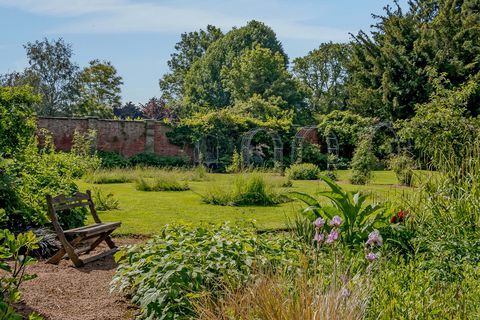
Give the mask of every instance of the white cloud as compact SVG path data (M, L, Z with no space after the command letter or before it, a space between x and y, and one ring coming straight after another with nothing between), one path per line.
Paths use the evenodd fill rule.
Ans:
M254 18L262 21L271 26L281 38L323 41L343 41L348 39L348 30L308 24L304 22L310 18L311 12L300 12L293 1L291 11L283 5L281 9L276 10L275 1L264 2L252 0L245 0L238 2L193 1L147 2L128 0L55 0L42 1L28 0L20 0L14 1L0 0L0 5L13 7L36 15L69 18L68 22L59 25L48 31L52 33L62 34L69 33L125 33L140 32L179 33L204 27L208 24L213 24L227 30L234 26L240 26ZM242 12L251 12L246 17Z

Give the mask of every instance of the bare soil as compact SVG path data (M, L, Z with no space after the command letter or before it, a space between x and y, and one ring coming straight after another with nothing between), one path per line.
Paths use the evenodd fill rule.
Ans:
M18 312L25 316L35 311L46 319L53 320L113 320L134 319L136 310L127 299L118 293L110 293L110 284L117 265L111 255L88 264L81 268L75 268L70 260L63 260L57 265L48 264L41 260L27 268L27 273L36 274L38 278L22 283L21 290L23 299L21 303L16 306ZM118 246L142 242L144 240L129 238L116 238L114 240ZM106 247L99 246L101 251Z

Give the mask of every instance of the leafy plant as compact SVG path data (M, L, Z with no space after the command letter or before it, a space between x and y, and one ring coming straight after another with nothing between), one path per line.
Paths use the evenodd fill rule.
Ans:
M293 164L288 168L287 168L285 173L288 178L288 179L297 180L315 180L319 178L321 170L320 169L317 165L310 163L304 163L300 164Z
M312 196L302 192L289 192L287 195L293 199L300 200L309 206L301 212L311 223L320 217L324 219L331 219L335 216L340 216L343 220L340 229L343 236L343 241L347 244L358 244L364 241L369 233L376 227L387 222L385 217L386 211L384 207L372 204L364 205L369 196L356 192L356 193L344 191L338 184L326 177L320 177L329 187L330 191L319 192L318 195L326 198L331 201L331 205L321 205L318 199Z
M131 295L133 302L140 306L140 319L169 319L190 318L194 316L195 312L192 300L200 298L207 290L221 296L221 288L227 284L234 287L239 287L250 279L254 269L268 268L272 270L291 267L297 264L298 256L302 250L302 245L293 239L268 236L258 236L254 228L242 228L224 224L219 226L211 225L197 227L181 226L166 226L159 235L145 244L122 249L116 256L119 266L113 279L112 288Z
M129 166L128 160L124 157L118 153L116 152L97 151L97 155L100 159L101 162L100 166L103 168L123 168Z
M302 163L309 163L317 165L321 170L325 170L327 167L327 155L326 155L322 153L319 145L315 144L308 143L304 143L302 147Z
M26 273L26 267L34 262L34 259L28 256L31 251L38 248L38 241L33 232L21 233L16 236L8 230L0 230L0 269L6 273L0 279L0 320L20 320L23 318L16 313L10 304L21 301L21 292L18 290L22 282L35 278L35 276ZM9 263L11 260L13 264Z
M94 189L93 190L93 200L95 204L96 209L100 211L109 211L118 209L119 205L119 200L115 198L113 193L104 194L101 189L97 188L96 188Z

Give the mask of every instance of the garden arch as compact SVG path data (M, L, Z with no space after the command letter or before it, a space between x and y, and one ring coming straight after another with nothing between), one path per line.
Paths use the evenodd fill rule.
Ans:
M195 143L193 155L194 164L199 165L204 165L210 168L218 165L219 161L219 144L218 137L214 135L204 135Z
M302 160L302 151L305 140L309 136L314 133L318 135L318 128L314 126L304 127L299 128L294 138L292 143L291 158L292 163ZM325 138L327 145L327 151L328 155L327 162L327 170L331 171L336 170L338 161L339 153L339 144L336 136L333 132L326 136Z
M254 136L260 132L264 132L268 134L272 140L274 145L274 162L280 164L278 165L283 165L283 144L280 137L276 131L269 129L260 128L256 128L251 130L247 132L242 136L241 145L241 149L242 163L244 167L250 166L251 162L252 150L251 143Z
M367 128L367 134L369 134L372 139L373 139L379 130L384 129L392 134L392 136L393 136L397 154L400 154L402 150L401 145L401 141L398 135L391 122L380 122Z

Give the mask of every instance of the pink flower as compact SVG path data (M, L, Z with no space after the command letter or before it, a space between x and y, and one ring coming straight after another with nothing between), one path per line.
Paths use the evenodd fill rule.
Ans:
M330 222L330 225L335 227L339 227L342 223L343 222L341 217L337 216L334 216Z
M365 257L369 262L370 260L370 262L378 259L378 257L375 253L372 252L368 253Z
M319 233L318 231L315 233L314 240L315 241L319 243L323 242L325 238L325 235L323 233Z
M315 227L315 228L319 229L323 227L325 223L325 220L320 217L316 219L313 223Z
M368 239L366 243L368 245L376 245L380 246L383 244L383 240L378 230L374 230L368 235Z
M337 230L333 229L328 236L327 241L326 239L326 243L330 244L337 240L339 236L339 234Z

